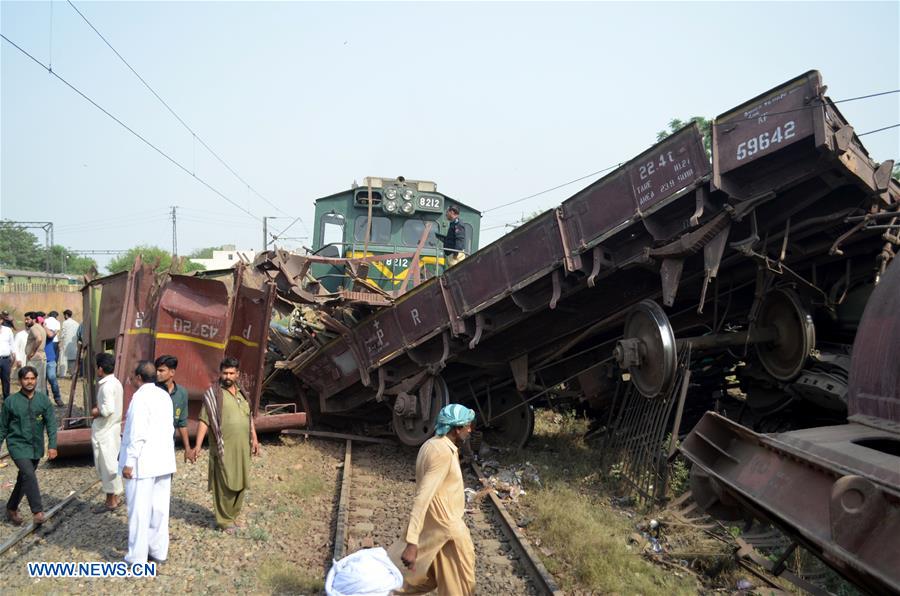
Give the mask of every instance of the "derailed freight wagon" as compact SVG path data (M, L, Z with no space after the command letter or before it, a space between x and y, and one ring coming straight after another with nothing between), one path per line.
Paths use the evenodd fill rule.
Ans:
M875 163L824 90L819 73L812 70L718 117L714 124L711 161L697 125L689 125L566 200L561 206L542 214L346 329L323 346L286 359L284 366L295 372L313 415L342 416L374 431L392 432L409 445L419 444L431 434L438 409L449 401L466 402L478 411L480 425L500 440L522 445L532 431L531 403L565 394L606 412L625 390L620 372L627 371L638 396L670 404L677 387L685 386L683 421L695 421L703 411L739 391L743 397L728 406L752 425L779 424L787 415L793 424L846 416L848 356L864 303L893 254L897 238L872 222L897 208L897 185L890 180L892 162ZM686 368L697 368L690 389L680 381Z
M159 270L137 258L132 270L89 281L84 288L83 358L85 375L83 416L74 415L74 404L70 398L67 416L62 419L58 441L61 455L90 451L90 410L95 402L95 355L101 352L113 353L116 358L115 376L124 384L126 409L136 389L133 372L139 360L152 360L163 354L175 355L179 361L176 382L187 389L189 396L189 433L194 437L203 393L218 378L218 364L226 356L237 357L241 363L241 383L247 391L257 429L261 432L304 426L305 416L293 403L260 408L259 400L269 327L275 290L265 277L242 263L229 270L204 273L200 275L179 275Z

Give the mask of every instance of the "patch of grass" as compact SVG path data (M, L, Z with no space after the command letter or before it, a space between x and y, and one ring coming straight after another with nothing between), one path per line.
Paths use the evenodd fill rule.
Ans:
M671 467L669 477L669 488L673 498L681 495L690 488L690 468L684 457L679 453Z
M536 410L535 415L535 429L533 437L523 452L499 455L498 459L504 464L517 463L524 458L537 467L543 486L551 486L557 483L571 484L574 478L586 482L597 481L597 456L583 440L583 436L587 432L589 423L587 419L578 417L574 412L558 413L548 410Z
M528 532L540 535L543 547L553 554L549 557L542 557L550 572L560 579L566 591L587 590L603 593L634 594L695 594L698 588L692 578L680 577L643 559L638 548L627 546L627 538L633 530L627 520L604 504L570 488L560 486L531 493L527 502L534 512L534 521Z
M249 529L248 533L248 537L254 541L263 542L267 542L270 537L269 533L263 528L259 526L254 526Z
M539 409L535 414L535 433L528 446L517 454L503 454L499 458L504 465L527 460L539 470L543 488L532 487L515 507L517 514L533 520L527 530L532 539L539 539L541 556L548 569L568 593L663 594L695 594L699 587L695 577L685 573L675 574L672 569L652 563L642 555L640 546L627 544L634 531L635 519L630 519L608 504L620 469L615 466L607 472L601 468L602 454L599 447L583 440L589 429L589 421L572 413L561 413Z
M320 475L312 473L306 473L291 477L286 484L286 489L288 493L300 499L306 499L321 494L325 489L325 481Z
M266 559L259 567L258 576L261 583L271 590L272 594L317 594L322 592L324 588L324 583L323 579L305 569L297 568L295 564L282 559Z

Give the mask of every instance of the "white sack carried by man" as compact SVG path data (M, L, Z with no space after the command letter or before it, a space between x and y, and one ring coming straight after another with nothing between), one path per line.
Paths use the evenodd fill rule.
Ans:
M327 576L325 589L328 596L386 596L393 590L400 588L403 583L403 577L399 569L393 564L384 548L379 547L360 550L334 563Z

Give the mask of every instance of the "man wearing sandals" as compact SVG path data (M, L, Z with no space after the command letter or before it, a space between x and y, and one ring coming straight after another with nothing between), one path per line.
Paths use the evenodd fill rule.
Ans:
M95 467L102 484L103 491L106 495L105 504L94 509L95 514L115 510L120 504L120 497L124 491L122 480L118 472L118 459L121 440L120 434L123 409L123 388L121 383L113 374L115 366L115 357L108 353L100 353L96 357L98 383L97 404L91 411L93 419L91 430L91 438Z
M205 392L193 454L194 461L201 448L208 429L210 433L210 449L208 479L208 489L212 491L217 527L231 535L242 525L236 521L242 508L245 491L249 484L250 456L259 454L259 445L252 417L251 408L245 392L238 386L239 362L236 358L228 357L221 361L219 381Z
M145 563L149 561L164 562L167 557L169 540L168 525L172 476L176 470L172 400L165 391L156 386L156 368L151 361L140 361L134 372L135 384L140 387L133 395L127 411L119 458L119 467L123 478L128 509L128 552L124 558L128 564Z

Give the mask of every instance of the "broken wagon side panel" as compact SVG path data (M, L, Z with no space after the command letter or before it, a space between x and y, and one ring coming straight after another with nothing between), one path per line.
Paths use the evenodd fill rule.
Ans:
M268 324L270 320L274 295L274 284L265 284L262 289L254 289L244 282L244 276L235 293L233 315L225 355L237 358L241 364L241 382L245 390L250 394L246 396L252 405L255 414L258 409L262 370L267 344Z
M186 388L191 399L200 399L203 393L218 377L218 366L225 353L227 343L229 304L227 288L221 281L173 274L161 293L157 315L155 357L168 354L178 357L179 364L176 382Z
M119 336L116 342L116 365L115 374L122 383L124 391L124 406L126 410L132 396L138 387L134 380L134 371L139 361L153 358L153 332L154 318L153 313L155 301L157 297L157 279L152 267L145 264L138 258L124 288L124 302L119 319L120 329ZM105 324L101 313L101 326ZM107 296L106 287L102 295ZM101 296L101 312L103 299Z

